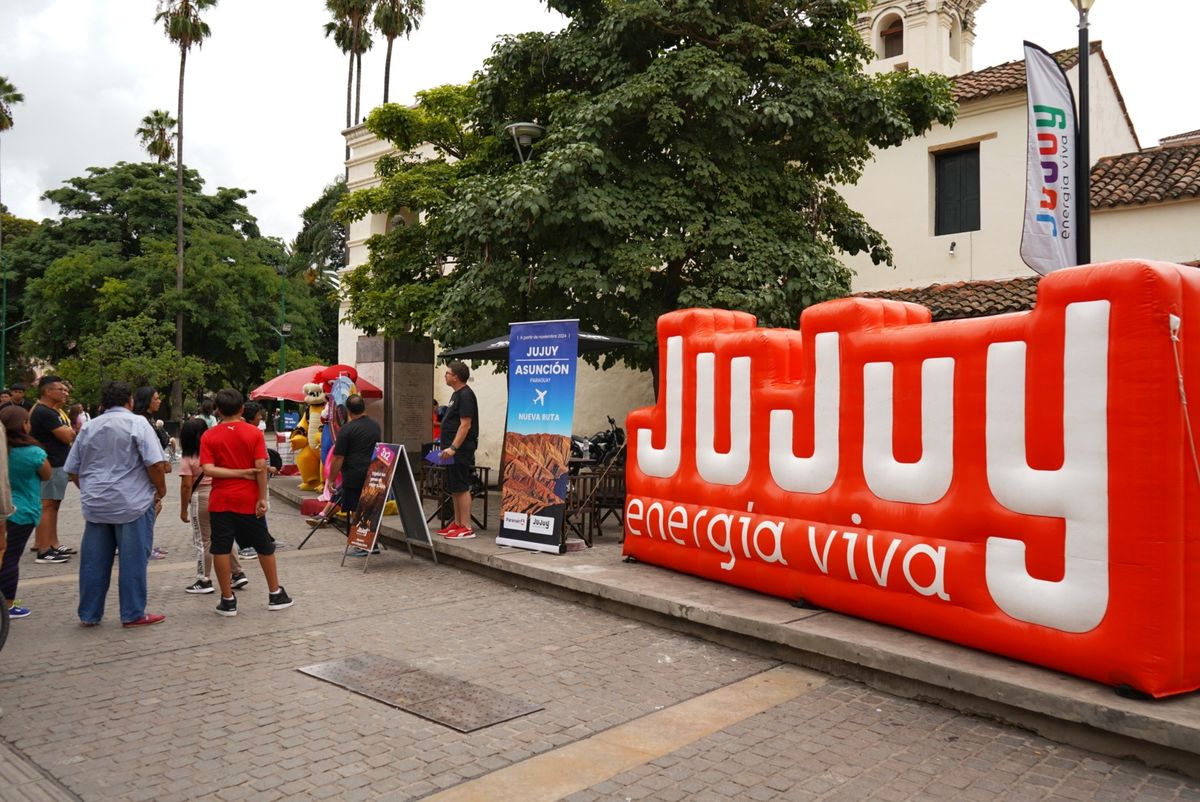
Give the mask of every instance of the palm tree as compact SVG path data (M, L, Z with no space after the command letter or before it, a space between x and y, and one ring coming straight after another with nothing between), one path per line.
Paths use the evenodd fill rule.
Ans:
M24 97L5 76L0 76L0 133L13 127L12 108L13 104L24 102Z
M327 10L333 14L334 19L325 25L326 36L332 36L342 52L349 54L347 93L347 128L361 120L361 55L373 45L367 24L376 0L326 0ZM351 113L352 87L354 91L354 114L352 119Z
M176 125L176 121L167 110L156 109L142 119L140 127L136 130L136 134L149 155L157 159L160 164L166 163L174 156L173 134L172 130Z
M200 46L211 34L210 28L200 17L201 12L215 6L218 0L159 0L155 21L163 24L165 34L170 41L178 45L180 52L176 141L176 187L177 191L176 252L176 290L179 297L176 318L176 351L183 357L183 312L182 301L184 270L184 246L183 195L184 169L183 165L184 83L187 53L193 45ZM171 386L171 413L173 418L178 418L182 411L182 387L177 379Z
M374 27L387 39L387 49L385 63L383 102L387 103L389 99L390 75L394 39L403 36L407 39L419 26L424 14L424 0L379 0L373 18Z
M7 344L5 338L5 334L7 330L7 276L2 256L3 234L2 226L4 205L0 202L0 273L5 273L0 279L4 283L2 320L0 320L0 384L6 384ZM13 127L12 106L24 101L24 97L5 76L0 76L0 133L8 130Z
M341 51L350 54L347 83L346 100L346 120L345 127L349 128L352 124L352 108L354 73L353 40L353 33L348 23L342 20L336 20L324 24L326 38L332 36Z

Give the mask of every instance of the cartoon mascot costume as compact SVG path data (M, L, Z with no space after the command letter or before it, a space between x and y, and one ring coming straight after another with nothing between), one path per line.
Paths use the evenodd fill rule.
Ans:
M323 474L321 456L322 427L321 418L326 406L326 395L321 383L307 383L304 387L306 410L302 413L300 421L293 431L290 440L296 465L302 481L298 487L302 490L321 490L323 486Z
M348 397L358 391L354 384L358 377L357 370L350 366L338 364L326 368L315 375L314 382L321 383L327 402L321 415L322 433L319 449L323 474L328 477L332 453L338 432L348 417L345 406ZM328 501L332 498L333 482L326 482L319 500Z

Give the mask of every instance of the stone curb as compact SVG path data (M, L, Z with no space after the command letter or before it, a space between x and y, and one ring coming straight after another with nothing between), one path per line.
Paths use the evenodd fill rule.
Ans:
M794 608L784 601L648 565L623 563L612 537L592 549L559 556L497 547L487 533L473 540L450 542L435 538L438 559L541 590L571 595L579 600L634 617L653 616L655 623L746 648L755 645L779 658L870 684L883 690L1003 721L1060 741L1117 757L1131 757L1200 778L1200 693L1146 702L1123 698L1104 685L886 626L826 611ZM271 490L277 497L297 505L311 495L274 481ZM384 539L402 544L403 531L384 522ZM500 500L493 497L491 505L493 520Z

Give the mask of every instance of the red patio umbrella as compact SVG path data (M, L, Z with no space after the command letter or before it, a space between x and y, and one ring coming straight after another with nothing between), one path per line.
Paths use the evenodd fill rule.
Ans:
M305 398L302 385L314 382L314 377L327 366L317 364L287 372L272 379L251 391L250 399L281 399L302 402ZM380 388L360 377L355 383L359 393L365 398L382 398L383 394Z

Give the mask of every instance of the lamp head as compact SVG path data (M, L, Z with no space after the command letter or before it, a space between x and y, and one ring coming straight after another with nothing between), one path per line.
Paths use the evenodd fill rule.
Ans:
M1079 12L1084 13L1088 12L1095 2L1095 0L1070 0Z
M527 147L540 138L545 135L545 127L534 123L526 122L518 122L507 125L505 129L521 147Z

